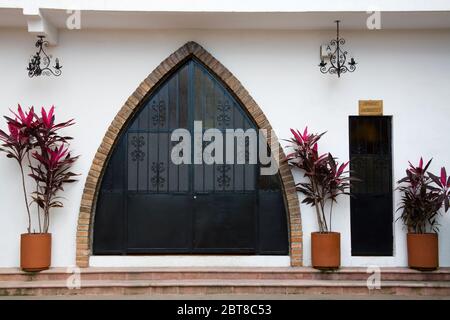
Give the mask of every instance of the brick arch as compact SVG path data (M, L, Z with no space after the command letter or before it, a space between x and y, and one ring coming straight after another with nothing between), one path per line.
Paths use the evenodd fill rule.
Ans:
M141 102L175 69L190 57L194 57L204 64L213 74L223 82L245 108L260 129L272 130L271 125L262 111L240 82L234 77L232 73L201 46L194 42L188 42L168 57L143 81L125 103L113 120L106 133L96 153L87 176L82 196L77 228L76 241L76 264L80 267L88 267L92 248L93 225L97 193L100 188L102 174L121 130L125 128L128 122L139 108ZM290 258L292 266L302 266L302 230L299 203L291 170L286 162L280 161L280 176L282 183L285 205L288 213ZM280 158L283 159L285 155L281 147Z

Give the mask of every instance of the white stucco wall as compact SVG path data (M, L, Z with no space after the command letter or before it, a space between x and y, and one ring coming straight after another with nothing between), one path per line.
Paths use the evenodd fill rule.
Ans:
M111 121L125 101L143 79L168 55L189 40L196 41L223 63L244 85L263 110L280 138L290 137L289 127L302 128L307 125L314 131L328 131L320 146L321 151L329 151L341 159L348 159L348 116L356 114L358 99L384 99L385 115L393 115L394 181L403 175L408 160L415 161L421 156L427 159L433 157L432 171L437 171L441 164L450 166L448 126L450 114L450 59L450 31L377 31L345 32L347 47L359 63L356 73L344 75L341 79L319 73L319 45L333 37L333 32L317 31L211 31L185 30L157 31L61 31L59 45L50 49L54 56L60 57L64 74L58 78L28 78L25 68L32 51L35 38L24 30L12 29L0 29L0 113L5 114L18 103L35 107L55 105L58 119L76 118L77 125L64 131L75 137L72 147L81 157L74 170L82 174L78 183L67 187L65 208L53 212L51 230L53 237L53 266L66 266L75 264L75 236L79 205L85 178L94 155ZM2 156L0 160L0 267L19 266L19 235L26 230L26 216L21 193L18 168L16 163ZM350 257L350 223L349 200L343 197L333 216L334 230L342 232L342 266L352 266L377 264L381 266L406 266L405 233L400 223L395 224L394 257ZM310 232L316 230L315 216L309 207L302 205L305 266L310 264ZM441 219L440 247L441 266L450 266L450 216Z
M187 12L191 11L218 12L223 11L240 12L289 11L365 11L371 8L379 8L379 10L386 11L444 10L448 10L449 6L448 1L444 0L422 1L424 0L398 0L394 1L386 0L347 0L343 1L323 0L310 1L288 0L272 1L274 0L249 0L245 1L235 0L222 1L216 0L156 0L152 1L140 0L132 0L124 1L110 0L108 1L100 0L0 0L0 6L13 8L18 7L33 7L63 9L70 8L77 8L85 10L140 11L159 11L163 12L172 11L178 11Z

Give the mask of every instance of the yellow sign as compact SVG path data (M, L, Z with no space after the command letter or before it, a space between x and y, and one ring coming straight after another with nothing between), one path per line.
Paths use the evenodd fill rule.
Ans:
M359 100L359 115L374 116L376 116L383 115L383 100Z

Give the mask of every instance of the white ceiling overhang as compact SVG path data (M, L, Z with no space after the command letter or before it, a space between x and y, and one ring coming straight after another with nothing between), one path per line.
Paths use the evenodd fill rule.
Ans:
M411 29L450 29L450 0L380 0L376 1L362 0L333 1L327 0L302 1L296 0L229 0L225 1L205 0L160 0L154 1L135 0L0 0L0 28L26 28L29 32L46 35L51 44L57 44L58 29L66 28L66 22L71 13L66 10L81 10L81 29L262 29L285 30L308 30L335 29L334 20L341 19L341 29L354 30L364 30L368 28L366 23L371 11L380 11L381 29L386 30Z

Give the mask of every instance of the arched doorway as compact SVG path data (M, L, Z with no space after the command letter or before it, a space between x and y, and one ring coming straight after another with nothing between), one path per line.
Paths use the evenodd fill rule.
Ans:
M301 228L298 202L292 177L289 168L282 161L279 174L268 176L259 175L258 165L198 164L174 165L169 158L170 150L174 142L170 142L170 134L177 128L184 128L191 132L194 119L203 121L204 129L214 127L223 130L228 129L271 128L256 104L233 76L198 44L188 43L163 62L141 85L131 97L113 122L97 154L87 179L81 207L77 238L77 265L86 266L90 254L215 253L252 254L291 254L291 265L301 265Z

